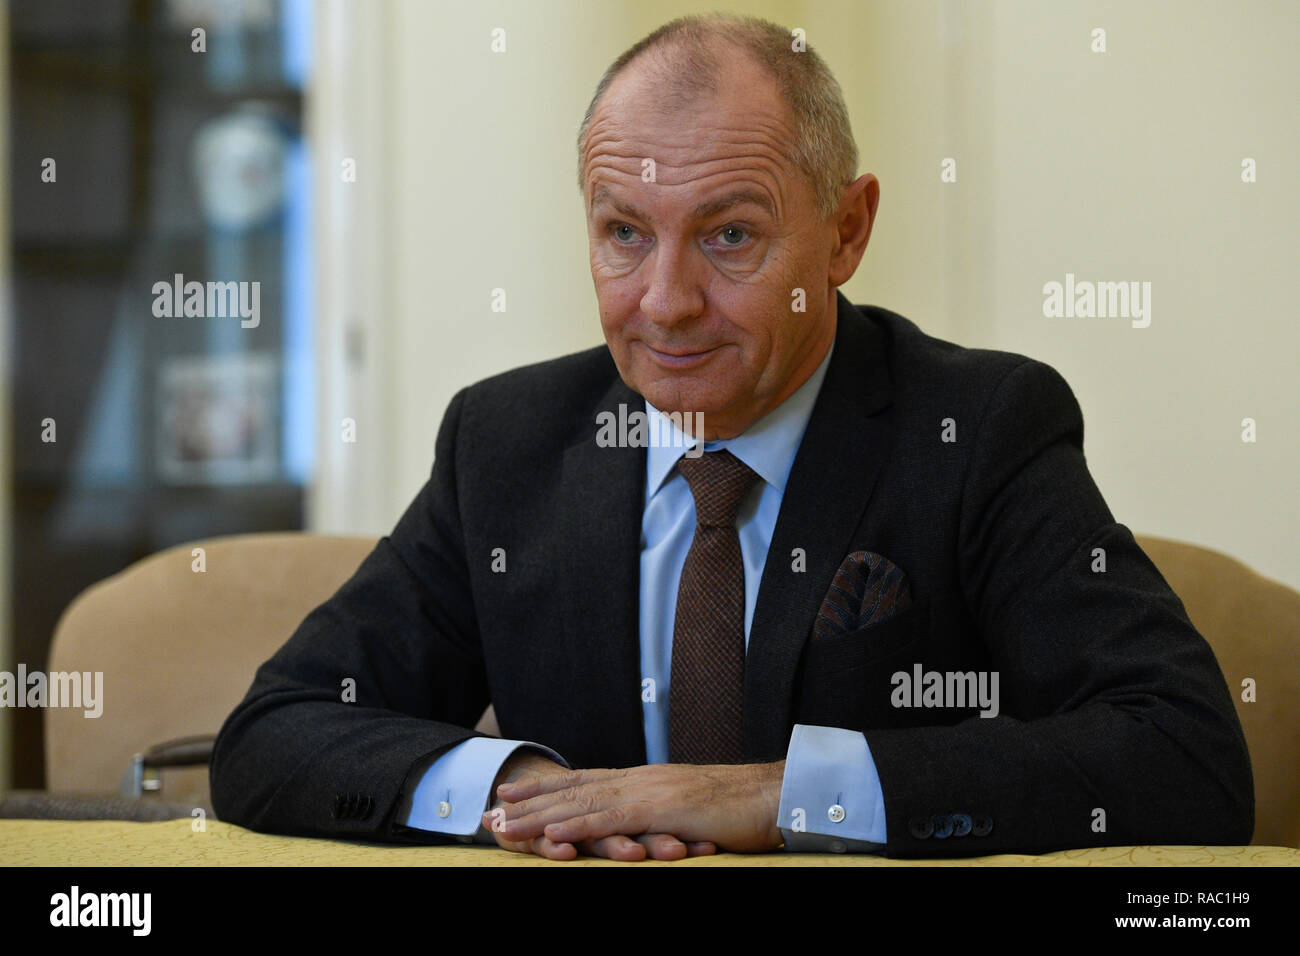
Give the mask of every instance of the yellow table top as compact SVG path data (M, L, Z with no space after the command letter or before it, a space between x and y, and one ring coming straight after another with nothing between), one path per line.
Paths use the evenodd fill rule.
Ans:
M558 862L484 846L414 847L261 834L228 823L208 820L201 831L195 829L199 821L180 819L154 823L0 819L0 865L9 866L544 866L625 866L629 864L590 858ZM782 853L756 855L724 854L672 862L648 861L636 865L666 866L1142 866L1300 866L1300 850L1284 847L1252 846L1239 847L1151 846L1073 850L1041 855L1012 855L932 860L896 860L871 855Z

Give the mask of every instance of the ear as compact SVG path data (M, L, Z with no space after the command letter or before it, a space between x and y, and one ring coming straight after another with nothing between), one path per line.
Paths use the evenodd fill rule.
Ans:
M832 286L837 287L847 282L855 272L865 252L879 204L879 182L873 174L865 174L845 188L837 212L832 217L834 232L828 271L828 278Z

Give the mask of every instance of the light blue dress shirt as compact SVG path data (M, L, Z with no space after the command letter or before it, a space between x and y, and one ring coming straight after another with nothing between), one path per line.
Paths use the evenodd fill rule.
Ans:
M640 561L639 616L642 684L655 692L642 694L647 763L668 763L668 720L673 629L680 576L696 525L694 500L687 482L674 466L692 442L665 417L647 451ZM796 725L788 748L778 818L787 850L878 852L887 841L883 792L863 733L836 728ZM787 400L736 438L705 443L704 451L727 449L761 477L742 504L736 518L745 576L745 638L748 642L758 590L786 483L833 352L833 343L817 370ZM495 843L491 833L481 826L481 816L490 803L492 782L508 757L525 745L567 766L559 753L533 742L481 737L465 741L413 771L421 776L401 819L405 826L459 836L463 842ZM647 417L661 414L646 401Z

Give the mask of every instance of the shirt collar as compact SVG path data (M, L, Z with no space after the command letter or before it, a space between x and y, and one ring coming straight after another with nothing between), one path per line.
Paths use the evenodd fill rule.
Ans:
M833 340L823 360L810 377L785 401L735 438L704 442L704 451L729 450L769 484L783 494L787 480L834 350ZM668 416L664 416L660 441L651 443L647 450L647 501L656 494L688 447L694 447L695 441L684 434ZM648 419L662 414L646 399L645 406Z

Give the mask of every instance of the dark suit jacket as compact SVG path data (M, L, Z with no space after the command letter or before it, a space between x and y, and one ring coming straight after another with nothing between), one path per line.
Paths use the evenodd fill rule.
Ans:
M1244 737L1214 654L1127 528L1115 522L1085 465L1080 407L1062 376L1045 364L1015 354L965 348L925 335L909 320L881 308L852 306L840 295L835 351L788 481L754 611L745 673L744 740L749 762L782 759L795 722L863 730L883 783L890 856L983 854L1123 844L1246 844L1254 826L1253 781ZM441 424L431 476L398 523L336 594L309 615L285 646L260 668L248 694L222 727L211 764L212 799L219 817L260 831L440 843L446 838L396 825L394 816L415 763L465 740L490 700L503 736L549 744L577 768L644 764L638 624L638 574L645 449L597 447L597 413L644 407L602 347L492 377L456 394ZM883 624L810 644L816 612L843 557L858 548L881 553L908 574L914 605ZM892 673L923 670L999 672L1000 714L891 706ZM981 835L935 839L926 821L961 812L986 823ZM356 679L357 702L340 702L344 679ZM505 549L506 572L492 571L494 549ZM1105 551L1105 572L1093 571L1095 548ZM951 418L956 441L941 440Z

